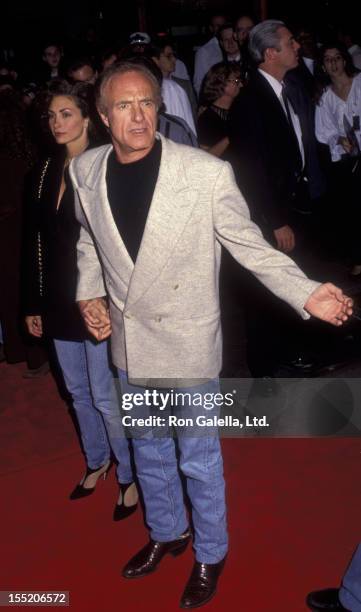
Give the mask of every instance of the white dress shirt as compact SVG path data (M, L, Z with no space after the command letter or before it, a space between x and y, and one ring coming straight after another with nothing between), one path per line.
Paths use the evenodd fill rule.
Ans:
M196 52L195 57L194 80L194 87L198 96L199 94L202 82L204 77L210 68L217 63L223 61L223 56L217 37L212 37L207 43L199 48Z
M293 126L294 130L296 134L302 160L302 167L304 167L305 163L304 146L303 148L302 134L300 122L298 116L295 112L290 101L288 99L288 105ZM258 68L258 71L268 82L272 88L280 103L282 107L288 121L287 113L284 102L282 96L283 84L271 75L268 73Z
M190 80L190 77L186 66L183 61L177 58L174 72L172 72L171 76L174 76L178 78L186 80Z
M318 141L329 146L332 161L339 161L345 152L342 146L336 143L340 136L345 138L344 121L344 115L346 116L351 126L353 126L355 116L361 120L361 74L357 74L353 79L350 91L346 101L343 100L332 91L329 86L322 96L319 103L316 108L315 124L316 134ZM360 130L356 130L355 133L361 149L361 135Z
M312 75L314 74L314 67L315 61L314 59L303 56L302 59L304 63Z
M359 45L355 44L348 48L348 51L352 58L353 63L355 67L361 70L361 48Z
M161 92L163 101L165 105L167 113L180 117L185 120L188 125L195 135L197 134L190 103L187 95L183 88L176 82L168 78L163 78Z

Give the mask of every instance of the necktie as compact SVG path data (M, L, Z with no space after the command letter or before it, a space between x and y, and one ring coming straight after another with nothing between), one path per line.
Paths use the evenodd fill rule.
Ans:
M291 115L289 106L290 102L286 93L284 85L282 88L282 97L286 111L288 122L290 127L290 131L295 148L295 152L297 152L297 164L299 167L299 169L301 172L303 163L298 139L295 130Z

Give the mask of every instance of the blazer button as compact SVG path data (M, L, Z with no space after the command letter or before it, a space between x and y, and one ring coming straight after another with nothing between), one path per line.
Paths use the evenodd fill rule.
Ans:
M159 324L162 320L162 317L161 316L157 316L156 319L156 320Z

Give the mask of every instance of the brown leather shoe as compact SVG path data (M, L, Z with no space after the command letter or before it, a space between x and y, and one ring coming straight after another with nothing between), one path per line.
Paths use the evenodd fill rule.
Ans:
M225 563L225 558L216 564L208 564L196 562L193 567L192 572L181 598L180 607L187 609L199 607L210 601L216 592L217 582Z
M175 557L183 553L185 550L191 538L191 534L189 529L176 539L168 542L158 542L150 539L149 543L138 552L125 566L122 571L122 576L129 579L136 578L140 578L149 574L155 571L163 557L167 554L170 554Z

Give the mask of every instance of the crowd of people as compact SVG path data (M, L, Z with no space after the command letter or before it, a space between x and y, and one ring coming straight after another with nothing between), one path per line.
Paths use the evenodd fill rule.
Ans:
M293 32L279 19L257 23L250 15L240 15L233 21L217 13L210 21L211 38L195 52L194 65L188 66L177 57L173 39L135 31L121 47L108 48L97 56L67 56L59 42L49 41L43 45L41 66L31 74L18 74L9 63L0 65L0 149L2 188L0 213L1 277L0 318L4 359L11 363L28 360L27 377L40 377L49 371L47 350L53 350L77 418L86 462L85 474L70 495L72 501L91 494L116 460L119 489L113 520L123 520L137 510L140 487L151 537L148 544L128 562L123 571L124 578L139 578L155 570L165 554L179 555L193 538L186 513L173 438L134 428L131 443L124 434L115 380L119 380L122 394L140 395L146 388L187 390L187 396L219 393L218 375L269 376L285 335L300 362L307 332L306 318L311 315L339 327L351 315L351 302L335 285L310 281L297 266L313 272L309 257L328 256L326 236L333 209L337 216L338 256L350 263L350 275L361 275L361 256L357 233L361 164L359 48L346 27L332 41L318 41L306 26ZM191 504L196 561L181 600L181 608L199 607L213 597L228 552L222 459L218 437L212 433L201 438L184 433L178 437L180 471L184 474ZM236 317L238 326L236 358L228 361L230 335L227 323ZM154 411L145 402L133 412L143 418ZM222 358L218 274L220 267L221 311L224 337ZM243 326L243 308L249 324ZM189 414L195 408L189 399Z

